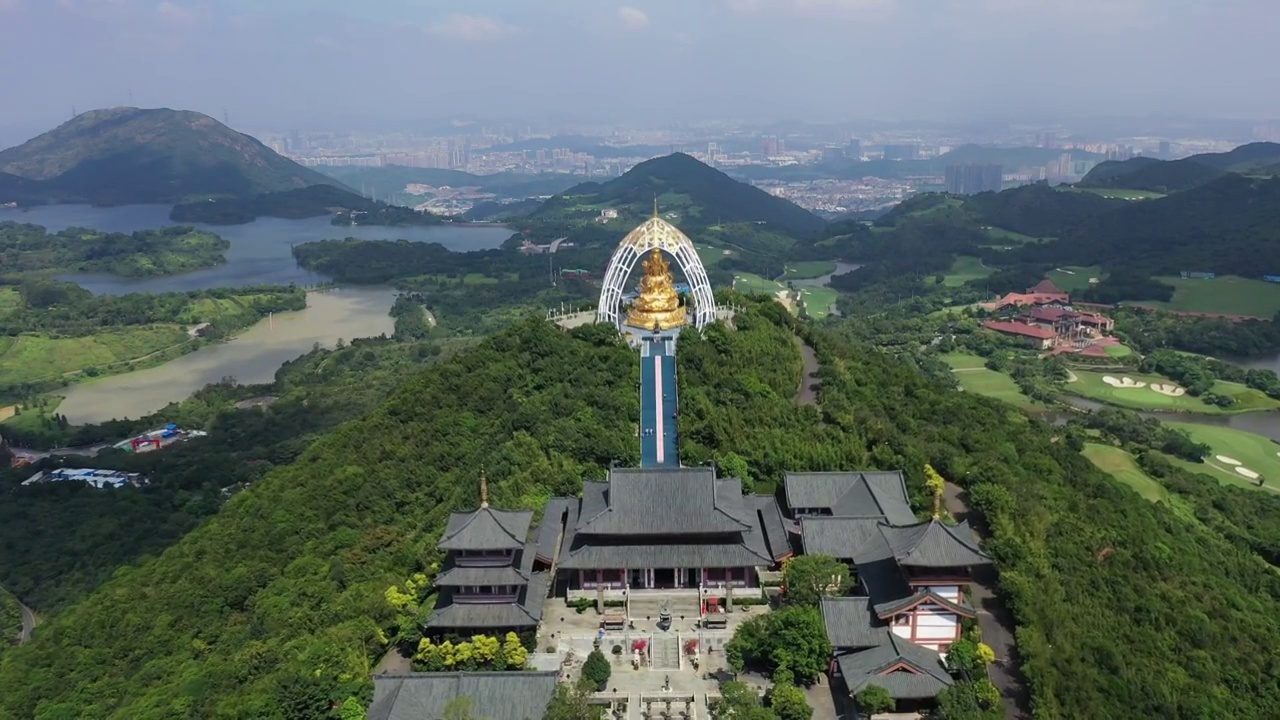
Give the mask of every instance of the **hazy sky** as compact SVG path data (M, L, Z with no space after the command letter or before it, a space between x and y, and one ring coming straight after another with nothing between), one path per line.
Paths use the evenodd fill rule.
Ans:
M626 0L204 0L0 0L0 126L42 129L67 119L71 110L125 104L172 107L231 114L232 125L285 128L340 127L375 122L390 126L466 114L515 119L561 113L586 119L659 121L717 118L810 119L969 119L1167 113L1220 117L1280 117L1280 64L1275 61L1274 31L1280 27L1280 0Z

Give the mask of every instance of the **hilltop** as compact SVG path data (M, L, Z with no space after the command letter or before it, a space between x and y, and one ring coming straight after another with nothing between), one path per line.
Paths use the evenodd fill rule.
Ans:
M588 220L598 216L602 208L614 208L625 220L638 220L651 214L655 197L662 212L677 213L682 228L707 227L724 223L764 223L770 229L796 237L809 237L821 232L825 226L824 220L797 205L748 184L740 182L686 154L676 153L638 164L618 178L602 183L589 182L577 185L550 199L529 217L537 219Z
M1083 188L1129 189L1165 193L1179 192L1204 185L1230 173L1273 175L1280 169L1280 144L1264 142L1243 145L1227 152L1217 153L1203 153L1172 161L1163 161L1151 158L1139 157L1124 161L1110 161L1099 164L1084 177L1078 185Z
M0 152L0 202L88 202L100 205L179 202L194 196L226 196L245 198L264 193L301 188L318 184L341 185L274 152L253 137L237 132L200 112L120 107L87 112L21 145Z
M405 192L406 185L419 184L436 187L447 186L453 188L476 188L502 198L519 199L552 195L562 192L578 183L581 177L563 173L540 173L536 174L509 172L479 175L460 170L440 168L424 168L390 165L379 167L323 167L321 172L353 188L358 188L399 204L416 204L422 198Z
M313 185L305 188L261 194L251 198L224 198L203 200L175 205L170 214L170 220L183 223L198 222L217 225L244 224L263 216L296 219L334 215L334 225L379 225L400 226L437 224L443 222L442 218L426 213L420 213L410 208L374 201L342 188L326 185Z

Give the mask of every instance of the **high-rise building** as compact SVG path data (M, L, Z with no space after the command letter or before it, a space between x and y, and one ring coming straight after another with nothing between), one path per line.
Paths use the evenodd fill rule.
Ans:
M827 146L822 149L822 160L825 162L837 161L845 158L845 148L838 146Z
M852 138L848 140L845 151L847 157L854 160L860 160L862 155L861 140L858 138Z
M1158 148L1158 156L1162 159L1170 159L1171 155L1171 145L1169 141L1160 141Z
M996 164L951 164L946 167L945 174L945 186L948 193L963 195L977 194L983 192L998 192L1002 189L1003 177L1003 167Z
M778 155L780 150L780 142L778 136L768 136L764 138L763 149L763 153L766 157L770 157Z
M918 158L919 154L919 144L915 143L907 143L903 144L888 144L883 146L883 158L886 160L914 160Z

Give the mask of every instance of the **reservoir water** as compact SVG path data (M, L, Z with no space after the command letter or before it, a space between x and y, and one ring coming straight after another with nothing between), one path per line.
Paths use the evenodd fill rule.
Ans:
M232 376L242 383L270 382L280 365L310 351L317 344L332 347L337 341L392 333L394 323L388 313L396 292L385 288L345 288L309 294L306 310L275 315L224 343L212 344L157 367L73 385L58 391L66 397L57 409L73 423L94 423L116 418L139 418L187 397L207 384ZM215 287L232 287L262 284L315 284L329 279L298 267L291 253L291 245L326 239L403 240L439 243L455 252L499 247L513 232L503 225L477 226L448 225L413 227L331 226L327 217L296 220L265 218L239 226L195 226L222 236L230 242L226 264L206 270L159 278L121 278L107 275L75 274L61 276L99 294L187 291ZM25 209L0 208L0 220L41 225L53 233L70 227L86 227L108 232L130 232L172 225L167 204L99 208L86 205L54 205Z
M217 267L185 274L155 278L122 278L108 275L82 274L63 275L62 279L78 283L96 294L120 294L132 292L166 292L265 284L314 284L328 280L325 276L305 270L297 265L291 253L292 245L327 239L407 240L417 242L437 242L451 250L464 251L497 248L512 235L512 230L502 225L484 226L447 225L403 227L353 226L332 226L328 216L298 220L263 218L244 225L217 226L194 224L197 228L218 234L230 242L226 264ZM28 209L0 208L0 220L41 225L53 233L71 227L86 227L108 232L131 232L174 225L168 218L170 205L141 205L101 208L85 205L47 205Z
M169 403L183 400L206 385L230 376L243 384L270 382L283 363L311 351L316 343L331 348L338 340L389 334L393 331L393 320L387 313L396 291L384 288L343 288L308 294L308 307L302 311L279 313L257 324L228 342L211 344L159 366L70 386L57 392L66 397L57 409L74 424L95 423L117 418L138 418L159 410Z

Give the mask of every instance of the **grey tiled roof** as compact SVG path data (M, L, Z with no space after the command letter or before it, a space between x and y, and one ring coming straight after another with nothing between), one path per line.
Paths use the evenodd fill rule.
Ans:
M716 480L713 468L678 468L673 469L611 469L607 483L584 483L583 499L577 530L578 534L611 535L670 535L739 533L750 526L744 510L740 481Z
M899 564L906 566L935 568L972 566L991 564L991 558L979 549L967 521L953 527L934 519L907 527L882 527L881 531Z
M529 578L528 584L522 587L516 601L507 603L454 603L451 589L446 588L442 591L435 610L425 624L430 629L462 629L511 628L536 626L541 618L550 580L549 573L534 573Z
M976 616L975 609L962 602L953 602L929 590L921 590L908 597L875 605L872 610L881 618L888 618L922 602L927 602L941 606L954 613L971 618Z
M849 649L871 647L884 643L885 624L870 611L869 597L823 597L820 602L820 608L827 636L833 647L839 649Z
M752 525L759 523L767 545L767 551L776 562L794 554L794 549L791 545L791 539L776 499L772 496L752 495L744 497L744 502L749 512L757 514Z
M463 567L455 566L441 573L435 580L435 585L439 587L468 586L522 585L527 583L529 579L527 575L516 568L511 566L489 567Z
M582 545L561 558L559 567L565 569L626 568L692 568L769 567L775 563L764 549L754 550L743 543L705 544L645 544L633 545Z
M506 511L483 507L472 512L451 514L443 536L437 547L441 550L503 550L518 549L524 546L533 514L529 511Z
M896 636L886 630L884 634L885 642L877 646L838 656L836 660L850 693L855 694L868 685L878 685L886 688L895 699L922 699L935 697L954 682L938 653ZM896 665L906 665L910 670L899 670L882 674Z
M368 720L441 720L449 704L458 697L471 698L471 716L488 720L540 720L556 689L558 672L542 672L409 673L401 675L374 675L374 698L367 715Z
M539 559L548 564L554 561L559 545L561 531L565 528L567 515L570 509L576 504L572 498L552 498L546 505L543 515L543 519L536 534L537 551L536 555ZM576 521L576 514L572 520ZM575 523L569 522L569 526Z
M822 554L848 560L865 554L871 545L883 544L883 539L880 535L881 518L877 517L853 517L807 516L800 518L799 523L802 543L806 554Z
M905 481L900 471L841 471L827 472L786 473L784 485L787 503L790 509L804 508L825 510L833 515L849 516L882 517L894 524L910 524L916 522L905 487Z

